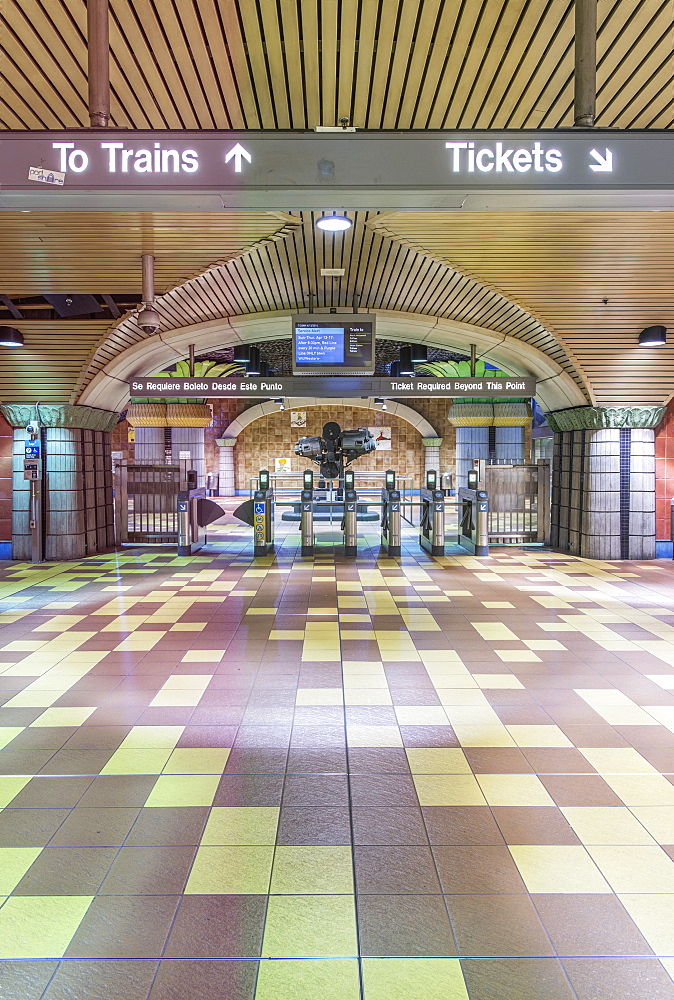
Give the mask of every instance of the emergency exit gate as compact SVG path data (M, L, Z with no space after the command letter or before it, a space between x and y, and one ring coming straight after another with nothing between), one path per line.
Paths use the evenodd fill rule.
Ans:
M550 465L549 461L542 461L536 465L513 465L499 464L478 466L480 483L489 495L489 511L488 532L490 544L520 544L531 543L550 544Z
M178 521L177 500L181 485L181 465L155 465L121 464L115 468L114 477L116 533L118 544L126 542L141 544L146 543L178 543Z

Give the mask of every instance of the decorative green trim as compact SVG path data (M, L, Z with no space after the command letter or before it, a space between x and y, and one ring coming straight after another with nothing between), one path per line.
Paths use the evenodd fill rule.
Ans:
M426 447L439 447L442 445L443 439L442 437L423 437L422 440L422 444Z
M216 445L220 447L226 447L233 448L237 443L237 438L220 438L215 440Z
M546 415L548 423L552 430L558 432L587 429L622 428L632 428L653 429L657 427L665 415L666 406L617 406L603 407L581 406L550 412Z
M10 425L15 428L26 427L29 422L37 421L42 427L55 428L85 429L108 432L114 428L119 420L119 414L83 405L43 403L36 404L1 404L0 409Z

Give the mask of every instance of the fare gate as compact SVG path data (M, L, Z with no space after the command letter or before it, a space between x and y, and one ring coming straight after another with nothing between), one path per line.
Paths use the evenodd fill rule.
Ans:
M421 514L419 529L419 544L434 556L443 556L445 552L445 494L443 489L437 487L437 472L429 469L426 476L426 486L420 490Z
M381 545L390 556L401 556L401 493L396 487L395 471L387 470L386 474L385 485L381 493L382 512L381 519Z
M255 491L253 498L254 556L263 556L274 550L274 491L269 484L269 472L261 469L259 479L259 489Z

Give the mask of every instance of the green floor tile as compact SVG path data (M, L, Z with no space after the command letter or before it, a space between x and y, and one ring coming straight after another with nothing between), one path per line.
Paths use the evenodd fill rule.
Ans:
M173 751L163 771L166 774L221 774L225 768L230 751L229 749L213 748L181 748Z
M39 847L27 847L25 848L0 848L0 893L5 894L11 893L43 849Z
M100 773L106 775L160 774L167 763L171 751L167 749L118 749L107 762Z
M39 958L62 957L93 899L91 896L24 896L8 898L0 910L0 959Z
M327 1000L359 1000L360 995L358 971L358 963L354 960L294 960L264 961L260 963L255 1000Z
M283 958L320 957L355 957L358 953L354 896L303 895L299 896L270 896L268 904L262 952L263 957Z
M276 848L272 877L271 892L283 894L353 894L353 875L351 849L345 846L285 846Z
M202 845L264 845L271 846L275 844L279 813L279 809L274 807L214 807L211 812L201 841Z
M247 846L207 846L199 848L185 890L185 894L226 894L237 895L266 894L269 890L270 875L274 851L273 847Z
M364 1000L468 1000L468 996L458 959L426 958L395 958L391 959L363 959Z
M157 780L145 804L146 807L187 807L210 806L212 802L220 780L220 775L161 775Z
M18 775L16 776L0 776L0 809L8 805L25 786L31 779L31 775Z

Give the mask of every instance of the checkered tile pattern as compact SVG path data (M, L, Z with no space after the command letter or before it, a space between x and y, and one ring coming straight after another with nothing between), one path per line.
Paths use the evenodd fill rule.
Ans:
M591 563L538 549L496 550L488 560L457 554L433 560L408 537L402 560L379 556L375 535L363 537L360 559L346 562L328 543L310 560L299 558L297 530L288 528L276 555L252 561L250 529L224 524L201 555L178 559L168 550L125 552L67 565L3 565L0 585L0 996L25 1000L195 1000L597 1000L674 998L674 576L670 563Z

